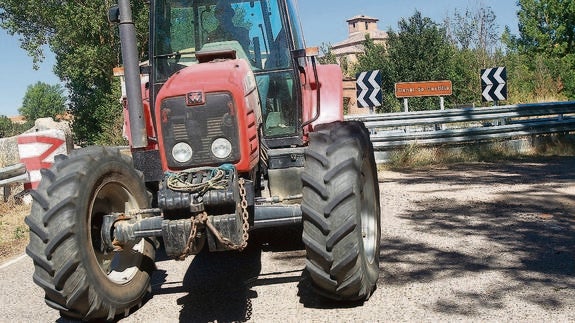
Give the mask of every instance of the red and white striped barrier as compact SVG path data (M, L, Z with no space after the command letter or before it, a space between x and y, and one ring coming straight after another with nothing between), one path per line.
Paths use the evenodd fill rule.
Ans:
M61 130L53 129L29 133L25 133L17 137L18 147L21 162L24 163L29 174L30 182L23 185L26 190L32 189L36 189L41 179L40 169L45 168L50 168L54 162L54 156L61 154L68 155L65 133Z

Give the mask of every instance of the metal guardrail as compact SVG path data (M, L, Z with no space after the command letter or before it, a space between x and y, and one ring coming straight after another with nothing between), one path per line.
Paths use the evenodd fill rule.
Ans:
M7 201L11 191L10 186L11 184L27 182L29 181L29 175L24 164L22 162L17 164L13 165L2 168L0 168L0 187L3 188L3 199L5 203Z
M384 151L398 148L415 143L419 145L455 144L470 142L475 142L535 135L575 131L575 101L571 102L559 102L513 105L491 107L456 109L432 111L363 115L352 115L346 116L346 120L356 120L363 121L372 132L371 139L375 150Z
M25 166L22 162L17 164L13 165L2 168L0 168L0 186L2 186L17 182L24 180L28 180L28 174Z
M575 101L569 102L557 102L500 106L492 107L473 108L382 114L360 115L350 115L345 117L346 120L356 120L363 121L372 132L371 139L375 150L382 151L391 150L415 143L420 145L457 144L534 135L569 132L575 131ZM24 164L17 164L0 169L0 187L5 187L12 183L29 181L29 175Z

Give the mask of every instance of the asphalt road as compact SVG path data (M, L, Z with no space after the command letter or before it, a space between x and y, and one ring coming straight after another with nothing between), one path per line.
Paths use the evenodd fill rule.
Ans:
M259 242L242 253L203 254L178 262L159 257L158 268L153 277L153 293L139 309L120 322L219 322L242 321L265 322L350 322L354 321L377 322L497 321L534 322L575 322L575 157L539 160L525 160L506 163L460 165L424 170L380 173L382 213L381 270L378 287L371 299L363 304L340 304L321 300L314 295L303 271L305 253L293 235L276 232L257 235ZM32 283L32 261L24 255L10 263L0 264L2 322L65 322L58 313L44 304L42 291Z

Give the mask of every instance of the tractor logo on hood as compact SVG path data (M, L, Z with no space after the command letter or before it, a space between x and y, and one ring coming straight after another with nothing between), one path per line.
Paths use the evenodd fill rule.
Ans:
M186 104L189 106L201 105L205 104L205 102L204 95L202 91L194 91L186 94Z

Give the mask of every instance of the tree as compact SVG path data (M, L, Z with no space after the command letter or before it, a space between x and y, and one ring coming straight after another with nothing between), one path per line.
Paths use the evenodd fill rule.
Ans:
M380 70L382 77L382 84L383 98L382 107L377 109L380 112L394 112L399 111L400 106L393 94L394 83L397 79L393 65L388 53L385 45L381 44L376 44L367 34L364 44L364 52L358 55L357 59L357 64L353 65L351 73L355 74L366 71L376 70Z
M327 43L322 43L322 44L319 49L320 51L320 55L318 59L318 61L322 64L337 64L337 58L335 54L333 53L331 44Z
M75 118L73 125L76 140L82 144L102 143L105 124L110 119L100 119L101 116L121 117L122 109L117 96L113 92L113 83L112 68L121 64L120 47L117 26L110 24L107 20L108 9L115 2L111 0L79 2L73 1L0 0L0 26L10 33L21 36L21 47L27 51L36 66L43 58L42 47L47 44L56 56L55 73L64 83L68 90L70 109ZM140 59L146 59L148 35L148 8L143 1L133 1L132 4L141 55Z
M397 75L402 81L421 81L445 79L447 76L448 61L450 56L451 48L447 39L445 29L427 17L423 17L419 11L416 11L414 15L407 19L400 20L398 24L399 29L397 33L393 32L389 32L389 51L390 59L394 62Z
M479 70L499 65L498 60L501 52L499 46L501 39L498 32L496 22L496 16L491 7L481 6L475 9L466 8L463 12L455 10L452 16L447 18L444 23L448 38L453 47L452 66L449 77L453 84L453 96L448 100L458 105L467 105L479 103L481 90L479 79ZM507 30L510 36L509 27Z
M0 116L0 138L11 137L17 135L25 131L30 127L26 124L20 124L12 122L7 116L1 115Z
M453 56L453 48L447 39L445 29L427 17L423 17L418 10L408 19L401 19L398 23L398 31L389 30L387 46L376 44L368 38L365 44L365 54L359 56L356 71L378 70L382 71L383 81L382 88L385 94L384 111L397 111L401 108L399 101L393 97L395 82L408 82L438 80L448 79L452 65L451 60ZM410 99L410 106L416 110L435 109L438 105L437 99Z
M320 55L318 58L318 62L322 64L337 64L340 66L344 78L353 78L353 67L348 60L347 56L342 56L338 57L333 51L331 44L327 43L322 43L319 49Z
M527 57L544 57L544 60L526 60L529 70L537 75L544 71L551 73L551 78L556 85L557 93L571 99L575 99L575 74L571 71L575 70L575 2L559 0L518 0L520 9L518 13L520 36L515 41L516 51Z
M500 41L496 20L496 16L491 7L480 7L476 10L466 9L464 13L455 10L452 18L447 18L445 24L449 38L453 44L463 51L471 50L475 52L476 56L483 68L487 67L490 56L497 50L497 46Z
M50 117L54 118L58 115L66 111L66 97L64 93L64 90L60 84L51 85L41 82L37 82L36 84L28 86L27 90L24 97L22 105L18 110L21 115L25 117L28 122L32 122L39 118Z
M519 31L521 35L520 44L525 50L557 56L564 56L575 53L575 2L571 1L557 0L519 0L518 3L520 8L518 13L519 23Z
M8 137L11 136L10 131L11 133L12 125L12 121L7 117L3 115L0 115L0 138Z

